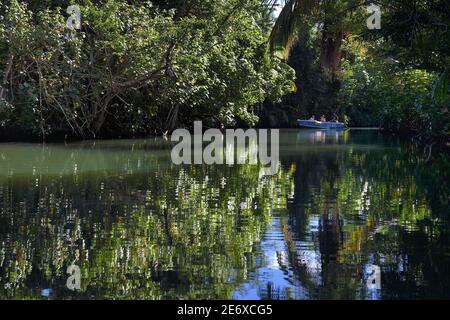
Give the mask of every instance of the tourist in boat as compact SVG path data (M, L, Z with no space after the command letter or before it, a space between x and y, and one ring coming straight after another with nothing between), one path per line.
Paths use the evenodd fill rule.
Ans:
M313 116L308 120L315 121L316 120L315 117L315 115L311 115Z
M327 122L325 115L323 115L320 117L320 121L323 122Z

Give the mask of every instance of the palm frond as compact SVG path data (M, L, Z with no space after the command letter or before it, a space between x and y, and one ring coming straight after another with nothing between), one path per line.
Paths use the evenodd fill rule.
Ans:
M286 3L276 21L271 33L269 47L272 52L283 50L285 56L288 55L299 34L308 24L308 17L312 16L316 11L321 0L286 0Z

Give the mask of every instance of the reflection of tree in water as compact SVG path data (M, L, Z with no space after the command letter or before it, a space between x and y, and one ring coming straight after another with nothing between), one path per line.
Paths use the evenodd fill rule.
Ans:
M445 156L434 158L427 164L417 150L333 145L331 149L324 145L314 145L312 149L284 156L283 162L296 170L292 180L290 170L282 169L277 176L260 178L258 168L253 166L225 167L172 167L144 152L102 154L100 158L74 154L76 159L86 159L94 169L67 173L57 174L56 150L46 161L53 166L37 168L47 173L33 176L23 174L0 177L0 297L37 297L41 288L53 288L55 297L66 297L72 294L65 289L66 267L75 260L82 270L82 292L73 296L113 298L227 298L248 276L258 263L257 245L269 224L272 208L286 208L286 195L294 179L294 196L289 201L289 213L279 213L280 233L287 249L277 252L277 264L293 286L287 288L275 281L260 281L259 293L262 298L308 298L347 299L367 297L364 273L365 265L378 264L382 271L382 298L434 297L449 297L450 280L449 161ZM66 168L74 168L74 159L66 159ZM139 167L139 163L153 163L152 167Z
M228 298L236 286L243 281L254 264L253 247L258 243L270 219L270 208L285 207L286 196L290 187L290 177L282 172L272 177L259 177L259 167L246 165L233 167L219 166L204 167L200 166L178 167L156 165L157 169L141 174L117 174L113 172L89 173L58 176L23 177L0 178L0 297L37 297L42 288L53 288L54 297L141 298ZM80 266L82 274L82 291L73 294L65 288L66 268L74 261Z
M319 151L318 153L308 154L298 160L297 165L298 170L295 176L295 196L290 208L290 219L294 228L287 228L286 239L293 243L289 245L292 251L290 255L298 266L295 270L300 272L300 282L309 292L309 298L334 298L335 291L340 291L340 284L346 276L338 261L344 240L343 223L341 216L340 207L336 201L338 190L335 185L344 170L345 152L327 152ZM318 256L313 256L301 248L299 250L295 242L300 238L299 234L304 236L309 234L311 243L308 251L318 251ZM317 224L313 230L309 227L312 217L316 217ZM347 298L353 298L357 290L353 290ZM347 277L348 283L351 284L351 278Z
M283 296L282 288L279 287L271 281L269 281L263 285L260 289L260 293L264 300L280 300L285 299L284 294Z
M320 150L299 155L294 159L297 170L295 176L295 195L290 204L289 217L283 222L283 232L287 250L285 260L280 259L281 268L292 270L301 285L308 293L302 297L313 298L342 299L364 298L366 293L364 270L367 264L378 264L382 267L383 298L404 297L448 297L450 285L449 254L450 250L449 219L443 212L449 212L448 201L448 184L445 180L445 162L438 161L430 167L418 161L412 161L411 150L388 149L366 151L349 148L331 152ZM444 176L435 175L430 177L430 169L441 172ZM435 189L439 197L429 191ZM436 190L440 184L444 189Z

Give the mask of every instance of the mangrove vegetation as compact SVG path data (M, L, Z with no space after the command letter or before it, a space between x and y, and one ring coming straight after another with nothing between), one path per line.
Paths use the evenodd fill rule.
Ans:
M0 0L0 139L93 138L143 136L169 134L177 127L191 128L194 120L201 120L209 127L244 127L248 126L293 127L297 118L324 115L344 121L350 126L375 126L384 128L387 133L398 134L429 143L448 143L450 134L449 93L449 4L446 0L373 1L380 10L380 28L368 28L368 2L359 0L318 1L314 0L127 0L79 1L49 0L44 1ZM71 4L80 7L80 25L74 30L68 29L69 15L66 10Z

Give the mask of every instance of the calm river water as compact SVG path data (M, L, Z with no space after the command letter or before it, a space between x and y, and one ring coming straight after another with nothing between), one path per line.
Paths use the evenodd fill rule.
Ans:
M0 145L0 299L56 299L79 298L116 299L351 299L450 298L450 156L430 153L426 150L386 140L376 131L325 132L304 130L286 130L281 132L280 167L276 176L264 176L259 165L208 165L176 166L170 160L170 144L162 139L105 141L39 145L9 143ZM80 271L80 290L67 289L68 266L78 266Z

